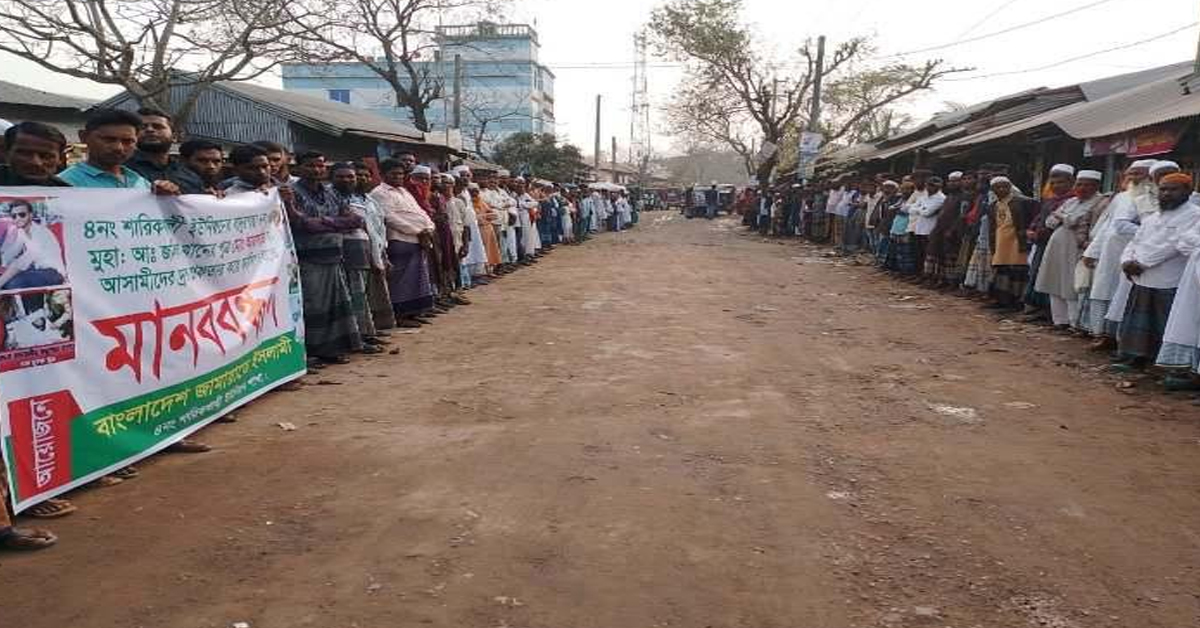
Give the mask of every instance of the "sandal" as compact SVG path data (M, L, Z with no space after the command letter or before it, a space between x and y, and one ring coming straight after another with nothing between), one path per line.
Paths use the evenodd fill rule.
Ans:
M57 543L57 536L47 530L34 528L28 529L10 528L7 533L0 537L0 547L7 549L19 551L34 551L49 548Z
M350 359L343 355L338 356L317 358L325 365L347 365L351 363Z
M169 446L166 451L172 453L205 453L211 451L211 447L201 442L184 439Z
M64 517L76 512L78 508L65 499L49 499L28 509L23 514L32 518L43 519L52 519Z
M365 344L359 352L366 355L371 355L383 353L384 349L378 346L370 344Z
M109 488L121 484L124 480L118 477L112 475L108 475L99 478L90 483L89 486L95 488Z
M113 477L123 480L133 479L140 475L139 471L133 466L131 465L117 470L110 474Z

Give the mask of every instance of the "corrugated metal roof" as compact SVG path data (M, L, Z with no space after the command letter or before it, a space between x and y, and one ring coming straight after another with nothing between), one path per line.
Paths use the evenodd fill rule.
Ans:
M396 121L344 103L319 98L299 93L276 89L244 82L220 82L215 87L236 93L252 99L282 116L298 123L339 135L352 131L398 136L409 141L424 142L424 134L415 128Z
M823 166L832 166L836 164L862 160L864 156L873 154L878 150L874 144L868 143L862 143L835 149L823 154L818 158L818 162Z
M1189 72L1193 64L1192 60L1149 69L1100 79L1078 84L1088 101L1096 101L1121 92L1166 78L1178 77Z
M1097 100L1079 102L996 126L947 143L937 148L936 152L965 147L1002 139L1046 125L1055 125L1070 136L1081 139L1111 135L1180 118L1200 115L1200 96L1183 96L1178 81L1191 73L1191 63L1179 63L1143 72L1113 77L1105 86L1096 87L1105 80L1080 85L1080 89L1096 94L1110 92ZM1125 90L1113 92L1109 91L1122 86Z
M1150 84L1119 93L1093 103L1086 103L1063 112L1053 119L1053 123L1069 135L1078 139L1105 137L1161 123L1188 117L1200 116L1200 91L1194 90L1185 95L1179 80L1190 74L1190 68L1184 75L1165 78Z
M51 108L84 110L92 106L97 101L89 99L48 92L5 81L0 81L0 102L14 104Z
M932 146L962 135L966 133L966 129L961 126L955 126L921 139L904 144L887 148L865 158L864 161L887 159L910 151Z

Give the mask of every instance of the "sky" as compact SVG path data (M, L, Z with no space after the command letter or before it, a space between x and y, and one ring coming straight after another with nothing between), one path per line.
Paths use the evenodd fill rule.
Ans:
M1200 0L906 0L744 0L745 20L757 35L763 49L783 60L807 38L823 33L832 45L854 36L872 36L880 62L899 60L915 63L937 57L954 67L971 68L904 102L900 108L920 120L947 108L947 103L969 104L1039 86L1055 87L1191 59L1195 55L1200 34ZM622 154L628 143L635 33L644 25L656 2L651 0L517 0L508 21L536 24L541 39L541 60L558 76L555 91L558 133L590 154L593 145L595 96L601 94L604 147L615 134ZM111 94L112 88L52 74L27 62L0 56L4 79L50 91L96 97ZM682 71L666 61L650 58L649 78L652 112L667 101ZM671 153L674 140L658 131L653 138L656 152ZM965 40L978 39L932 51L892 56ZM278 78L264 78L263 83L278 87Z

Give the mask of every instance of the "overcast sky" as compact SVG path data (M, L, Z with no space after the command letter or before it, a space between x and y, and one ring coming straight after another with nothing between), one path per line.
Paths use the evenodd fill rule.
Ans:
M891 55L982 36L1033 23L1004 34L938 50L902 57L913 63L940 57L955 66L977 68L903 104L918 119L938 112L947 101L967 104L1038 86L1054 87L1190 59L1196 52L1200 0L906 0L745 0L747 22L761 35L763 45L783 57L807 37L825 33L832 43L857 35L872 35L881 55ZM556 106L559 133L591 153L592 140L595 95L604 96L604 138L615 134L623 147L628 143L634 33L644 24L655 3L647 0L519 0L512 21L536 21L542 44L541 60L557 73ZM49 73L25 61L2 59L5 79L47 90L90 96L104 96L113 90ZM650 85L652 102L661 103L668 99L680 71L651 58ZM657 150L670 149L670 138L655 137ZM1051 20L1041 19L1071 10L1071 14ZM1128 45L1124 50L1101 51Z

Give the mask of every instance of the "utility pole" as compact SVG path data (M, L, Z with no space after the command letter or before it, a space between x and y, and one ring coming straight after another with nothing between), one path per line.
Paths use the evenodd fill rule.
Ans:
M616 136L612 136L611 142L612 144L611 163L613 180L613 184L619 184L619 177L617 169L617 152L618 148Z
M1198 40L1196 57L1194 62L1193 71L1194 74L1200 74L1200 40Z
M818 48L815 73L811 103L811 108L808 123L808 131L813 132L817 132L819 127L820 107L822 91L826 37L822 34L818 39Z
M596 99L595 141L594 148L594 168L597 178L599 177L601 141L601 112L602 96L597 94Z
M463 64L461 54L455 54L454 59L453 112L453 124L454 128L461 129L462 104L463 77Z

